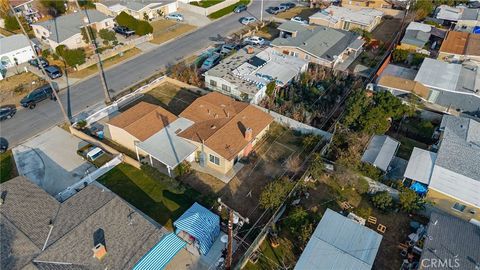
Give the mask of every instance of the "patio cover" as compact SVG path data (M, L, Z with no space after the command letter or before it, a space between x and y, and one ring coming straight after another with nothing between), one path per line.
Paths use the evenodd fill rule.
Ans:
M197 147L191 143L176 135L191 126L193 122L184 118L179 118L146 140L137 144L137 147L141 149L162 163L171 168L175 168L180 163L195 151Z
M164 237L147 253L141 258L133 268L133 270L142 270L159 269L163 269L170 261L180 250L186 246L186 242L185 242L176 235L174 233L170 233Z
M362 162L366 162L371 164L383 171L387 171L390 163L394 156L400 143L392 138L388 136L384 135L376 135L372 137L372 138L368 146L361 159Z
M403 177L408 178L424 184L429 184L435 162L436 160L437 154L429 151L414 147L407 166L407 167Z
M177 219L173 224L176 229L177 234L181 231L183 231L194 237L198 241L199 245L199 249L202 254L206 255L220 233L220 217L207 209L201 205L195 202L192 206Z

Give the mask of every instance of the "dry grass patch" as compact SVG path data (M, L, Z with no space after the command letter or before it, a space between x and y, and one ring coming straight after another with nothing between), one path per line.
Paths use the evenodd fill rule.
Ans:
M131 49L124 52L122 56L118 55L112 57L104 60L102 61L104 69L124 61L142 52L141 51L141 50L135 47ZM82 70L69 73L68 76L74 78L83 78L87 76L91 75L97 72L98 71L97 66L96 64Z
M284 19L290 19L294 17L299 16L303 18L301 19L307 20L309 19L307 18L319 11L320 9L315 8L311 8L300 6L298 6L291 9L281 13L277 14L276 17Z
M30 72L25 72L9 77L0 81L0 105L15 104L16 106L19 102L26 94L42 85L46 84L46 81L34 74Z
M157 44L160 44L183 34L191 31L197 28L196 27L188 24L178 23L174 21L170 20L159 20L151 23L154 29L153 34L154 39L150 42Z

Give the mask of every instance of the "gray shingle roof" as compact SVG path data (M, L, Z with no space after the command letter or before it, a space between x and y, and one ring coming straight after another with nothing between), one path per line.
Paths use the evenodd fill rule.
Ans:
M31 46L30 45L29 39L24 35L20 34L10 36L6 37L0 37L0 55L8 53L12 51L21 49L27 47Z
M298 32L306 30L307 28L303 25L297 22L290 21L286 21L277 27L278 30L281 30L292 33L293 32Z
M334 60L334 56L337 56L343 52L351 44L357 39L359 38L359 34L355 33L323 26L319 26L312 29L305 28L303 31L299 31L296 37L281 38L277 38L272 41L271 45L281 47L283 46L296 47L313 55L319 58L322 58L330 61Z
M58 17L48 21L36 23L33 25L39 25L45 27L50 33L49 39L59 43L71 37L76 34L80 33L80 30L83 26L83 19L86 15L85 12L77 12ZM86 12L89 18L91 23L99 22L110 17L96 10L88 9Z
M480 263L480 227L469 223L456 217L444 214L433 212L430 218L430 222L427 233L428 236L424 243L423 250L420 261L430 259L450 260L454 266L457 258L459 265L458 269L467 270L476 270L476 263Z
M408 44L416 46L420 48L423 48L428 41L429 41L431 34L418 30L407 30L404 36L401 41L402 44Z
M0 189L5 197L4 203L0 206L1 221L2 250L11 250L10 254L2 252L1 269L8 269L36 269L129 269L151 248L155 245L167 231L163 228L158 228L116 195L95 185L88 186L66 201L61 204L40 188L23 177L17 177L0 185ZM107 254L101 262L93 257L94 233L100 229L103 230ZM50 230L49 222L52 221L53 227L51 235L45 250L41 251ZM45 261L69 263L65 265L46 263Z

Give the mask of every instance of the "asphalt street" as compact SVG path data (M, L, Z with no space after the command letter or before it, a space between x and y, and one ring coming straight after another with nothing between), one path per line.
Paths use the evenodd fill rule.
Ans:
M220 37L224 37L242 27L239 21L241 17L248 16L260 17L261 1L254 0L245 13L230 15L214 22L187 35L170 42L110 69L105 72L108 88L114 91L115 96L124 89L155 74L169 64L177 62L183 58L212 44ZM0 136L6 139L12 147L64 120L57 102L47 100L38 104L34 110L20 109L13 118L0 123ZM60 97L70 117L103 103L104 96L99 77L95 76L72 86L60 92ZM265 1L264 9L276 2L278 5L278 1ZM270 14L264 13L264 19L268 18Z

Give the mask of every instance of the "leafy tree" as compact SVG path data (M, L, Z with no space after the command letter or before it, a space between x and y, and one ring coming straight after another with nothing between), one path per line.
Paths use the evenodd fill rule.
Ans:
M137 35L145 35L153 32L153 28L149 22L141 20L138 20L132 16L124 12L121 12L115 19L118 24L122 26L125 26L133 30L134 30Z
M370 207L366 206L362 207L360 207L354 210L354 213L361 217L366 219L371 215L372 209Z
M311 174L313 178L317 179L321 177L323 175L325 167L321 154L317 153L314 153L313 158L312 156L310 167L309 166L310 174Z
M312 134L308 134L310 135L305 136L302 141L302 144L304 148L307 152L311 151L318 143L322 141L322 137L318 135Z
M266 92L267 96L272 97L273 97L273 96L275 92L276 87L276 83L275 80L273 80L267 84L266 88Z
M115 41L117 41L116 35L114 31L111 31L107 29L102 29L99 31L99 35L101 39L102 38L106 44L107 45L111 42L115 43Z
M424 54L418 53L413 53L413 57L411 63L414 66L418 66L422 64L426 56Z
M363 112L368 105L369 101L369 99L366 94L364 90L360 89L358 89L353 92L353 94L348 98L347 102L346 111L345 115L343 119L343 124L347 125L345 126L350 126L354 123L355 123L358 118Z
M268 184L261 192L259 201L261 206L265 209L274 208L279 207L290 191L293 187L293 183L288 180L288 178L283 178L274 181Z
M18 22L14 16L8 15L4 17L4 21L5 29L9 30L10 31L14 31L20 29L20 24L19 26Z
M153 28L151 24L149 22L140 20L141 21L138 21L136 26L134 29L136 34L142 36L148 34L153 33Z
M63 58L67 65L72 67L85 63L85 54L84 50L80 48L71 50L69 49L64 45L60 45L56 47L56 52L59 56Z
M376 194L372 196L372 202L375 207L383 211L385 211L389 209L393 206L393 200L390 194L386 191L380 191L382 192L377 192Z
M90 38L92 39L92 43L97 37L97 31L90 26L87 26L87 29L89 30ZM82 27L81 30L82 39L85 43L90 44L89 41L86 29L84 28L86 27Z
M402 189L399 196L400 206L402 210L406 212L410 212L417 211L423 209L425 204L425 200L416 194L413 190L405 188L402 188Z
M85 8L93 8L91 9L95 8L94 1L92 0L78 0L78 5L79 3L80 7Z
M425 19L428 15L432 13L435 7L433 1L431 0L417 0L414 6L413 7L416 16L415 17L416 20L421 20Z
M373 36L372 33L369 32L363 29L359 28L354 28L349 31L354 32L362 36L363 39L368 43L370 42Z
M301 227L305 225L308 221L308 213L306 210L299 206L300 207L295 207L289 214L285 221L285 224L292 233L297 233L300 228Z
M405 63L407 60L409 53L409 51L407 50L399 49L395 49L392 54L393 60L396 63Z
M45 7L48 11L48 12L51 16L56 17L62 15L66 10L66 5L65 7L66 1L60 0L40 0L40 2L44 8Z
M370 187L370 186L367 180L366 180L362 177L358 177L357 184L356 182L355 187L358 193L360 194L364 194L368 192Z
M361 163L359 170L362 174L374 180L379 180L381 176L381 172L379 169L372 165L367 163Z

